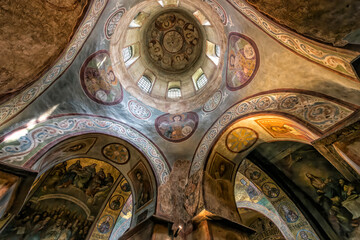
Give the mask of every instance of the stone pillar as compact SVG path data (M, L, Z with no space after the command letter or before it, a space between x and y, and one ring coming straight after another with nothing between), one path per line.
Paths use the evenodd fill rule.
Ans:
M199 239L210 240L244 240L249 239L249 235L256 232L252 229L240 224L224 218L213 214L205 210L193 218L193 224L194 228L191 234L187 235L186 238L188 240L195 240Z
M121 240L157 240L170 240L174 239L174 233L171 228L173 224L173 222L171 222L167 219L154 215L149 218L128 231L122 236L118 239Z

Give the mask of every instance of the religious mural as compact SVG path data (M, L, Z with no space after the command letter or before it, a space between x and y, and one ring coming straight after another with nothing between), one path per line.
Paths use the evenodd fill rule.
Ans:
M70 154L86 154L92 147L95 143L97 139L98 138L93 137L89 138L85 138L78 140L73 141L65 144L59 144L59 146L50 154L52 155L45 157L46 161L39 161L34 164L33 169L45 169L49 166L47 165L53 164L53 160L57 159L61 159L69 155Z
M253 130L249 128L244 127L240 127L232 130L227 136L226 141L226 145L228 149L232 152L237 153L245 151L254 145L258 138L258 137L257 133Z
M278 157L271 155L266 156L272 159L276 167L280 169L284 174L307 194L321 207L320 211L339 237L343 239L351 238L357 235L360 231L360 199L359 195L360 187L358 184L347 181L318 151L311 146L298 143L291 148L287 147L288 151L288 155L277 155ZM274 148L271 144L268 148ZM305 231L302 235L308 234Z
M232 210L236 207L233 200L233 187L232 180L235 164L231 161L220 154L216 152L212 158L209 162L209 166L204 176L204 199L206 199L206 210L207 210L215 214L218 214L224 217L233 221L238 221L238 214Z
M169 13L164 13L157 17L153 23L149 28L146 35L147 37L147 46L149 55L156 65L157 66L164 70L173 72L174 71L184 70L192 65L197 59L202 47L199 43L202 41L200 31L196 26L196 24L193 18L182 12L174 12Z
M130 158L130 154L128 149L123 145L118 143L112 143L105 146L102 151L104 156L108 159L116 163L123 164L127 163L128 162Z
M320 240L317 236L309 223L297 207L283 191L278 186L270 177L254 164L248 160L246 158L241 164L236 175L234 191L236 203L238 208L248 208L261 213L271 220L279 229L283 236L287 239L300 239L302 238L296 238L300 232L308 231L308 236L314 237L310 239Z
M113 105L118 103L122 101L123 96L122 87L119 81L116 77L112 69L110 57L109 53L105 50L99 50L93 54L88 57L84 63L81 68L80 75L81 83L84 90L88 97L98 103L106 105Z
M94 220L120 173L110 165L104 162L98 160L87 158L76 158L59 164L52 168L39 183L31 197L13 221L9 224L1 235L0 239L47 239L51 240L55 239L74 240L86 238Z
M211 163L210 169L209 172L211 176L215 179L226 179L230 181L232 181L233 170L235 166L235 164L224 157L221 154L217 153L216 153L212 162Z
M136 211L138 211L152 201L153 197L153 191L152 189L150 177L144 164L140 161L136 164L136 165L128 174L134 186L135 192L135 206Z
M114 227L110 237L110 240L118 240L120 236L122 236L125 232L130 227L132 216L132 206L133 208L132 200L132 196L131 194L128 198L128 199L122 209L120 214L117 219Z
M255 43L249 38L239 33L230 33L228 43L228 60L226 81L228 89L234 91L239 89L245 86L252 80L256 73L259 67L259 63L260 59L258 50Z
M280 118L266 118L262 119L258 119L254 121L258 124L265 130L274 138L289 138L306 142L310 142L314 140L315 136L310 132L302 127L298 124L294 124L292 121Z
M193 112L186 112L188 113L176 114L168 114L162 115L156 119L155 124L156 129L159 134L164 138L169 141L174 142L180 142L185 140L189 138L195 131L197 127L198 123L198 115Z
M360 125L359 121L356 125L355 123L352 128L346 129L348 131L344 131L344 135L346 135L340 139L337 139L337 140L334 144L339 150L359 166L360 166L360 130L359 132L360 126Z
M111 233L114 228L116 219L120 214L124 206L131 194L130 186L126 179L122 178L114 191L110 197L96 224L96 227L91 234L90 240L109 239Z

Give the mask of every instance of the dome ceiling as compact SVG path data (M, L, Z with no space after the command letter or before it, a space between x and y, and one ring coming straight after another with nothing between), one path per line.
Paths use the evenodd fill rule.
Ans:
M118 25L111 39L110 48L110 54L113 64L114 72L124 88L134 97L163 112L175 114L191 111L203 105L217 90L221 83L221 76L224 64L223 58L226 47L226 36L221 18L212 16L213 10L209 5L201 1L196 4L187 0L176 3L166 1L164 6L155 1L137 4L124 14L122 24Z
M154 19L148 28L146 35L146 42L148 49L148 53L153 63L162 71L178 72L185 71L194 64L201 54L202 53L203 37L198 25L192 17L187 15L185 12L179 12L174 10L162 13Z
M53 65L56 60L67 46L84 16L89 2L88 0L66 0L62 1L50 0L45 1L41 0L36 0L29 2L25 2L21 0L16 0L12 1L0 1L0 47L1 51L0 66L0 103L8 99L11 94L18 93L25 88L37 80L46 70Z
M277 22L286 26L287 27L292 29L299 33L314 39L337 46L344 46L349 42L351 43L360 44L359 32L360 24L358 20L360 17L360 1L342 0L325 1L313 0L304 1L290 0L246 0L260 11L273 19ZM350 35L355 35L351 37Z
M307 39L294 37L290 31L278 28L243 0L148 0L144 1L108 0L95 0L90 3L87 14L74 35L74 39L57 64L31 87L0 107L0 160L8 164L39 170L51 166L34 161L40 158L54 164L67 157L58 151L56 158L48 158L49 149L56 150L56 144L75 136L80 138L91 133L76 157L83 157L96 152L92 157L113 165L128 178L136 183L136 169L149 170L153 191L144 208L136 205L132 227L150 215L156 210L158 185L172 183L168 181L179 160L187 162L189 168L184 169L184 178L190 176L194 181L207 169L215 175L219 165L210 165L213 155L229 159L229 165L234 171L246 155L261 143L283 140L307 143L314 142L347 124L359 115L360 103L360 87L357 80L349 75L336 73L347 72L348 57L359 53L322 45L313 41L308 45ZM115 137L126 141L129 145L109 138ZM139 152L136 156L130 145ZM94 139L98 133L105 135ZM144 164L138 164L140 158Z

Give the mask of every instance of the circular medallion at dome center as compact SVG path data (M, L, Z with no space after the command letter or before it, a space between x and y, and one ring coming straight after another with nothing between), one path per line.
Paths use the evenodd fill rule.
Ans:
M181 50L184 42L182 36L178 32L174 31L168 31L164 36L163 41L164 47L168 52L175 53Z
M192 66L193 66L201 54L203 42L200 27L194 19L188 14L181 12L172 11L163 13L154 18L150 24L145 34L147 52L150 60L155 66L159 67L163 70L174 72L183 71Z

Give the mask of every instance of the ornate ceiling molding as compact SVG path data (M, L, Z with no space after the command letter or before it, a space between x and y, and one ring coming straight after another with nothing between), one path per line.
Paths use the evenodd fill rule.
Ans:
M231 123L243 117L258 113L275 113L289 117L294 120L301 122L305 125L321 135L334 128L346 119L355 114L359 107L333 98L319 93L309 91L290 89L283 89L267 92L263 92L245 99L235 104L222 114L209 129L203 137L194 155L190 172L190 176L204 167L205 161L212 147L220 136L228 127Z
M40 155L40 151L46 151L55 144L67 138L77 135L81 135L87 133L102 133L120 138L130 143L145 155L152 167L159 184L163 184L168 178L170 172L170 168L165 158L157 146L141 133L133 128L121 122L104 117L88 115L62 115L56 116L38 124L32 129L26 130L26 126L18 128L1 137L0 146L0 161L10 164L21 166L28 165ZM6 140L10 135L23 130L27 131L16 140Z
M229 3L243 15L267 34L284 46L299 55L309 60L352 79L353 80L357 80L356 74L352 68L350 62L357 57L360 53L328 46L305 38L281 27L265 17L256 10L244 0L228 0Z

